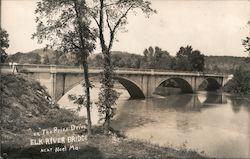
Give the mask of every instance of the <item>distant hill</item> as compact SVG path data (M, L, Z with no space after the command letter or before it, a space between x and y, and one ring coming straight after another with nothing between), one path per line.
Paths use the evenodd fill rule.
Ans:
M77 61L75 55L70 53L66 54L65 54L62 52L56 51L49 49L38 49L25 53L17 52L16 54L10 55L7 58L5 62L7 63L10 62L16 62L22 64L45 64L64 65L77 65Z
M49 49L37 49L30 52L24 53L19 52L15 54L7 56L6 62L15 62L23 64L46 64L65 65L69 65L73 66L78 64L77 60L74 54L69 53L67 54ZM222 72L231 73L238 67L244 63L245 67L250 69L250 63L245 63L246 57L221 56L205 56L205 71L210 72L210 71L215 72ZM130 52L113 51L112 54L114 64L118 67L139 68L143 68L142 63L143 55L134 54L128 53ZM101 67L103 62L102 54L91 54L89 57L89 67Z
M11 55L10 54L7 58L5 62L7 63L10 62L15 62L23 64L40 64L41 62L41 56L39 54L30 52L31 53L24 53L18 52L15 54Z
M205 70L210 71L224 72L231 73L241 65L243 65L247 68L246 69L250 70L250 63L246 63L246 61L250 58L243 57L225 56L205 56Z

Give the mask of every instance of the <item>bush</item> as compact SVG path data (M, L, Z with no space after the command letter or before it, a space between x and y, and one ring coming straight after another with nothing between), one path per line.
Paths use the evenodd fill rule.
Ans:
M228 82L224 87L224 91L225 91L229 93L248 94L250 93L250 82L249 84L250 76L250 71L243 68L245 67L241 66L239 68L235 70L233 79Z

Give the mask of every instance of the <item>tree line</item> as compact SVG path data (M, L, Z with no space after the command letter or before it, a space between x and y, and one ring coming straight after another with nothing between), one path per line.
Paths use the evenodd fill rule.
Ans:
M114 66L121 68L153 69L164 70L168 70L191 71L204 71L205 57L199 50L193 50L192 46L187 45L189 46L184 47L180 47L179 51L177 52L176 56L171 56L169 52L161 49L161 48L157 46L153 48L151 45L150 47L145 49L143 53L143 56L132 54L120 52L115 52L112 56ZM89 62L92 67L100 67L103 65L102 60L103 62L103 57L100 53L93 58L88 60L91 62Z
M43 50L45 49L37 49L30 52L23 53L19 52L8 56L5 62L9 63L10 62L16 62L22 64L37 64L58 65L79 66L80 64L75 55L71 53L66 54L62 52L54 50L49 49ZM204 72L215 73L224 73L233 74L234 72L239 66L247 61L248 57L244 57L222 56L204 56ZM137 54L133 54L126 52L116 51L112 51L112 56L113 64L118 68L135 68L140 69L140 68L144 69L150 68L147 62L146 64L146 59L143 55ZM161 65L154 68L158 69L171 70L179 70L175 67L170 67L175 65L174 64L176 56L170 55L170 58L165 58L161 59ZM90 67L103 67L103 61L102 54L100 53L98 54L91 54L88 58L88 62ZM245 67L250 71L250 62ZM143 54L143 52L140 53Z

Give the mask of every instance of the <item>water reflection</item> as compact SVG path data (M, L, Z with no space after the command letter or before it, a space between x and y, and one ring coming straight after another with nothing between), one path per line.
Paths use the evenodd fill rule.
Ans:
M135 100L124 101L122 105L119 105L119 113L116 118L112 123L114 127L124 131L130 137L149 141L157 144L169 146L179 147L185 143L187 148L194 149L198 151L204 151L208 156L215 157L245 158L250 157L249 134L250 133L249 128L249 100L228 98L224 94L214 93L216 94L202 92L198 94L185 94L173 95L162 98L155 98L147 99L144 101L133 101ZM234 110L238 107L237 111Z
M200 109L202 106L202 104L199 99L198 96L191 94L182 94L178 95L175 95L169 96L165 98L152 98L152 104L153 102L156 108L164 110L167 107L176 111L183 111L187 112L192 111L200 111Z
M236 113L240 112L241 108L245 109L246 111L250 112L249 101L250 100L247 100L241 97L234 96L230 96L228 97L231 103L232 108L235 113Z
M153 98L152 100L154 104L156 107L160 107L164 109L166 107L173 109L174 109L177 111L186 111L184 112L193 111L201 111L202 108L211 107L212 105L216 105L217 106L221 104L226 104L227 102L227 97L222 93L213 93L201 92L198 94L182 94L167 96L163 98Z
M152 122L157 122L150 117L154 111L160 112L164 113L164 111L171 111L187 113L191 113L200 112L204 109L215 106L214 104L218 104L216 106L227 103L226 97L222 94L218 94L208 93L203 92L200 94L184 94L172 95L164 97L158 98L152 98L145 100L127 100L123 101L123 105L118 106L118 113L113 123L118 129L123 128L128 128L140 126L147 123ZM188 131L188 128L184 129L189 125L188 121L187 116L178 116L177 123L177 127L181 127L183 132ZM205 95L205 100L203 99L201 103L200 98L204 97ZM192 124L193 128L195 126L193 122ZM134 106L138 104L140 106Z
M227 103L227 99L226 96L221 93L207 93L206 97L207 97L205 101L204 100L204 104L225 104Z

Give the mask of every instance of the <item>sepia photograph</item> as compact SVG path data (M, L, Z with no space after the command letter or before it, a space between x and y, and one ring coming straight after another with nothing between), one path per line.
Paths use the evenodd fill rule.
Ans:
M0 0L0 131L0 159L211 159L250 159L250 0Z

